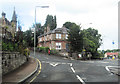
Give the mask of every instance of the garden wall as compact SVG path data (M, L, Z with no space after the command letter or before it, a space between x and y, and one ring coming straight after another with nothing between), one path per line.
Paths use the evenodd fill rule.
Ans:
M10 72L14 70L23 64L27 61L27 56L23 55L18 52L2 52L2 74L5 75L5 74Z

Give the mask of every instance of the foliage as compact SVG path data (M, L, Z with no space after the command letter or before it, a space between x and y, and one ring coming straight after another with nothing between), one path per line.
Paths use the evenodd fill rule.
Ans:
M69 29L69 27L73 26L72 25L72 23L70 22L66 22L62 25L65 27Z
M9 41L8 45L8 49L9 51L13 51L13 43L12 45Z
M118 53L118 57L120 60L120 53Z
M69 46L69 47L71 51L69 52L81 51L82 49L82 39L79 33L80 33L80 29L81 27L80 26L75 24L76 23L69 22L65 22L67 23L63 24L63 26L69 28L68 36Z
M34 42L32 30L30 29L26 31L23 33L23 38L22 43L23 41L23 46L28 47L33 47L34 46Z
M83 39L82 42L83 40L83 46L87 52L91 52L93 57L95 57L93 56L99 54L97 51L97 50L100 46L102 43L101 34L98 33L98 30L90 28L86 29L85 29L80 32L82 33L80 33Z
M120 52L120 49L115 49L111 50L107 49L105 52L105 53L108 52Z
M92 57L92 58L96 58L96 59L100 58L104 58L104 55L101 51L101 53L97 51L95 51L93 56Z
M2 49L3 51L7 51L8 49L7 44L3 42L2 43Z
M50 54L56 55L57 54L59 53L55 50L57 49L51 49Z
M30 51L27 47L25 50L24 48L24 54L25 56L29 56L30 55Z
M56 28L57 24L56 20L56 16L53 17L52 15L47 15L45 24L44 25L46 28L49 24L50 28L50 30L52 30Z
M48 53L48 51L49 47L38 47L39 51L42 52Z
M12 42L5 43L7 42L2 42L2 50L5 51L9 51L13 52L14 51L18 51L18 47L17 43L13 44Z

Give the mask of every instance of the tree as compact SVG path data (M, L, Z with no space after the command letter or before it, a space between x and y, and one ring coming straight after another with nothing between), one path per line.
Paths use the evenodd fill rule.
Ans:
M75 24L76 23L69 22L65 22L67 23L63 24L63 26L69 29L68 36L69 45L71 52L81 51L82 49L82 37L81 39L79 32L80 34L80 29L81 27L80 26Z
M72 25L72 23L70 22L66 22L62 25L65 27L69 29L69 27L73 26Z
M98 33L98 30L90 28L86 29L85 29L80 32L82 33L80 33L83 39L83 46L87 52L91 52L94 57L97 53L97 50L100 46L102 43L101 34Z
M30 29L28 30L23 33L23 42L24 46L29 47L33 47L34 46L34 42L32 30Z
M56 16L53 17L52 15L47 15L45 24L44 25L46 28L49 24L50 28L50 30L52 30L56 28L57 24L56 20Z

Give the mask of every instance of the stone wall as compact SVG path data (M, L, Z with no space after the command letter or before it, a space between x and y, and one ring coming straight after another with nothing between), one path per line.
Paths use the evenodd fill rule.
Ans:
M5 74L10 72L14 70L23 64L27 61L27 57L23 55L22 55L18 52L2 52L2 74L5 75Z

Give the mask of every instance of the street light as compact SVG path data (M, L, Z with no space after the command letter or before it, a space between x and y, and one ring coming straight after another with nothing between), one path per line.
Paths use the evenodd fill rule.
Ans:
M37 7L44 8L49 8L49 6L35 6L35 23L34 36L34 57L35 55L35 51L36 39L36 9Z

